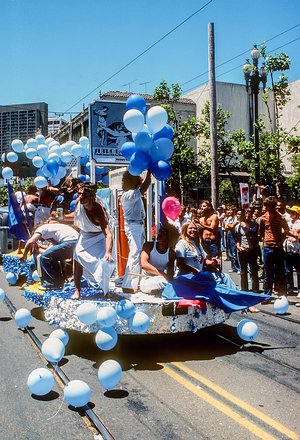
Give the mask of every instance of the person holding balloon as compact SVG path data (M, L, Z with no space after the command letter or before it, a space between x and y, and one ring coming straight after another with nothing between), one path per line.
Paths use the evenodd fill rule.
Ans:
M128 241L129 249L129 253L125 272L122 284L123 292L128 293L134 293L138 289L140 269L140 256L145 240L144 222L146 215L143 201L143 197L151 182L151 172L148 170L144 179L139 176L134 176L129 173L129 171L125 171L122 178L122 188L124 192L121 198L122 209L123 207L125 232Z

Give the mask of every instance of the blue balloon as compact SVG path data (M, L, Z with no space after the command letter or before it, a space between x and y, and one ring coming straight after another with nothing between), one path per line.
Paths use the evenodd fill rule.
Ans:
M174 151L174 147L173 143L170 139L166 138L161 138L157 140L156 140L151 148L150 153L153 162L157 162L159 160L169 160L171 157Z
M109 185L109 175L107 174L105 175L103 175L102 178L102 183L105 185Z
M116 330L112 327L108 327L110 328L105 328L101 329L97 332L95 340L96 344L101 350L106 351L113 349L116 345L118 340L118 336Z
M58 165L59 163L59 167L65 167L68 165L60 159L59 158Z
M70 204L70 213L74 212L76 207L76 200L72 200Z
M78 178L81 182L85 182L86 180L86 175L80 174L79 173Z
M166 124L161 130L157 132L153 135L153 139L156 140L162 138L167 138L171 140L172 140L174 133L172 127L168 124Z
M72 198L72 200L76 200L78 197L78 193L75 193Z
M8 272L6 275L6 280L9 285L15 285L17 283L18 279L18 275L14 274L16 273Z
M130 320L130 327L133 332L140 334L144 333L149 329L150 325L150 320L148 316L143 312L136 312Z
M161 160L158 161L153 164L152 163L151 169L150 167L151 172L156 179L160 181L161 181L165 180L170 177L172 173L172 169L170 164L168 162Z
M130 164L128 167L128 172L133 176L138 176L145 170L137 167L134 167Z
M128 319L132 317L135 313L135 305L129 300L126 299L119 301L116 307L116 311L119 317L120 317L123 319Z
M144 131L142 131L138 133L137 134L135 138L135 143L138 149L145 152L150 150L153 144L153 140L152 135Z
M117 361L111 360L106 360L108 361L103 362L99 368L98 373L98 377L99 381L101 384L105 389L109 390L113 388L120 382L122 375L122 369L120 365Z
M80 160L80 164L83 166L87 166L86 165L89 160L89 159L86 155L84 158L83 156Z
M17 310L14 317L17 324L19 328L25 328L30 322L32 318L31 312L27 309L26 308L22 308Z
M46 166L47 170L53 175L55 176L57 173L59 169L59 165L57 161L53 159L51 159L47 162Z
M89 183L90 181L90 177L87 173L85 177L86 177L86 178L85 182Z
M55 381L53 373L49 370L45 368L37 368L31 372L27 380L27 385L32 394L36 395L41 396L48 394L52 390Z
M150 167L152 163L152 160L149 154L143 151L137 151L137 152L133 154L130 161L130 165L134 168L137 169L148 170Z
M121 147L120 151L123 156L127 159L130 160L131 156L137 151L137 148L134 142L125 142Z
M90 388L84 381L78 380L72 380L65 386L64 391L64 399L71 405L76 408L79 407L85 406L89 401L91 396L91 392Z
M140 111L144 114L145 114L146 110L146 103L145 99L141 96L136 94L131 94L133 95L129 96L126 102L126 108L127 110L136 109Z

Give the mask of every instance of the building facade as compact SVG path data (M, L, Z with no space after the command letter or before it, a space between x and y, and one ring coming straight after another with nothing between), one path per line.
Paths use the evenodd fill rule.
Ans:
M54 116L56 117L48 117L48 134L51 135L52 135L62 128L64 126L67 124L67 120L66 122L62 117Z
M48 105L44 101L39 103L9 105L0 105L0 142L1 154L11 150L11 144L14 139L20 139L25 143L30 138L35 138L37 131L47 137L48 133Z

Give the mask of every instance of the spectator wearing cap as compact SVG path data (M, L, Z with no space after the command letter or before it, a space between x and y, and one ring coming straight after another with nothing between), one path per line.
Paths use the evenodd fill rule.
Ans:
M284 242L283 246L286 254L286 269L287 285L288 293L294 294L295 289L298 293L298 296L300 299L300 244L299 240L300 236L300 207L294 205L290 208L287 208L287 211L290 216L290 220L288 223L291 232L295 235L294 237L288 236ZM293 272L295 268L296 273L297 283L297 288L295 285Z

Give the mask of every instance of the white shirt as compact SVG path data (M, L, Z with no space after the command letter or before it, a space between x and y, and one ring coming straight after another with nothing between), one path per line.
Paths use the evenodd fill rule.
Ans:
M44 224L37 228L35 232L41 234L42 238L46 240L53 240L57 243L61 243L72 240L78 240L78 232L70 226L64 224L58 223L50 223L48 224Z
M121 201L124 214L124 221L129 222L133 221L134 222L143 221L145 218L145 212L143 203L142 198L142 194L139 188L133 190L129 190L123 193Z
M176 256L183 259L186 264L195 268L200 271L202 271L204 262L206 255L201 245L199 247L193 242L191 242L194 248L193 250L184 239L180 239L176 245L175 250ZM177 276L187 272L178 269Z

